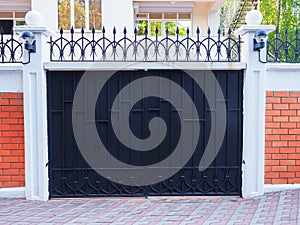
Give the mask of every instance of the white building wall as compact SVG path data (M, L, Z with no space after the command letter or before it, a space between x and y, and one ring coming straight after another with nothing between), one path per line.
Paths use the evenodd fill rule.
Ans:
M58 26L58 0L32 0L31 6L32 10L34 10L40 12L43 17L43 23L41 23L50 29L50 30L55 31L57 30Z
M128 35L131 35L130 31L133 31L134 27L134 15L133 0L102 0L102 23L105 27L107 33L111 33L111 32L115 26L118 32L123 31L125 26L129 32ZM212 28L212 32L215 33L214 31L219 27L219 8L221 4L215 4L206 1L200 2L195 1L194 5L192 22L193 24L193 30L194 32L198 25L202 31L205 35L208 26ZM44 24L53 31L58 31L58 3L57 5L58 0L42 0L32 0L32 10L39 11L43 15L44 19Z
M192 19L193 27L193 31L194 33L198 26L199 27L201 32L201 35L206 35L207 33L208 17L209 5L206 3L199 2L194 4L193 15Z
M113 28L116 27L117 33L118 31L117 35L121 35L123 32L124 27L126 27L128 31L128 35L133 35L134 23L134 12L132 0L102 0L102 15L103 23L102 23L105 27L105 28L108 33L112 33Z
M220 26L220 10L214 11L212 10L208 12L208 27L210 27L212 32L212 35L217 36L218 30L218 29Z
M117 30L123 32L124 26L125 26L131 31L133 30L134 20L133 5L132 0L102 0L102 23L109 34L115 26ZM46 0L40 1L42 0L32 0L32 9L41 13L44 18L44 25L49 28L53 31L58 31L58 0L51 0L53 1Z

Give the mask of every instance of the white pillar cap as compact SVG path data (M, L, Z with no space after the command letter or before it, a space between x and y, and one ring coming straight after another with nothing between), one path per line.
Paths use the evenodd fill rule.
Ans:
M43 25L43 18L41 14L37 11L32 10L28 12L27 13L25 16L25 20L28 26L39 26Z
M253 9L247 13L245 19L247 25L260 25L262 21L263 17L260 11L258 10Z

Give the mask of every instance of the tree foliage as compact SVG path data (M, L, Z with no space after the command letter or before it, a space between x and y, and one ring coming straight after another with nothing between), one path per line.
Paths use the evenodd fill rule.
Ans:
M278 30L278 38L283 42L277 42L279 46L278 52L280 60L293 61L295 56L295 49L292 47L288 47L287 51L284 44L283 44L286 40L289 43L294 43L292 42L296 37L295 29L299 28L300 22L300 4L299 0L260 0L260 10L263 16L262 24L271 24L276 26ZM276 32L270 32L268 39L271 44L275 45L274 41L273 41L276 36ZM271 55L275 55L274 49L272 48L268 50Z
M224 0L224 2L222 6L221 5L220 23L220 28L225 32L228 30L240 6L240 0Z
M176 23L172 22L166 22L165 25L165 29L168 29L168 33L171 37L172 36L176 35L177 28ZM178 26L178 32L179 36L186 36L186 29L187 28L183 27Z
M150 32L151 36L155 36L156 34L156 29L158 29L158 36L161 36L162 34L162 22L152 22L151 20L150 25Z
M263 16L263 24L271 24L276 25L276 27L280 30L284 30L286 29L291 30L295 30L300 24L300 4L299 0L261 0L260 3L260 10Z
M273 48L269 48L269 54L275 56L280 60L287 61L294 61L296 56L296 45L295 41L296 35L296 30L300 25L300 0L260 0L259 9L263 15L263 19L262 24L267 24L276 26L278 30L278 38L275 42L276 33L275 31L270 33L268 39L269 43L273 45ZM221 11L220 23L221 28L228 28L232 22L235 15L238 11L238 7L240 7L242 0L225 0L222 6ZM275 44L277 49L275 51Z
M168 35L171 36L175 36L177 28L176 23L171 21L165 22L164 27L165 25L165 29L163 32L162 29L162 22L158 21L151 21L150 24L150 35L152 36L156 36L156 28L158 31L158 36L164 35L167 28L168 30ZM146 20L140 20L142 21L138 21L137 28L137 35L144 35L147 27L148 27L148 21ZM186 36L186 28L184 27L179 27L178 26L179 36Z
M260 6L259 10L260 10L263 16L262 24L271 24L277 26L279 30L283 30L287 29L290 30L294 30L299 27L300 21L300 0L260 0ZM241 4L242 0L225 0L221 8L221 27L229 28L230 25Z

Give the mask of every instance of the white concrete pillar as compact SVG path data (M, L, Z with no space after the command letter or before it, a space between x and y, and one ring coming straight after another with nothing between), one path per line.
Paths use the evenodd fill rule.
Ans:
M34 35L36 42L36 53L30 53L30 63L23 65L23 82L24 104L24 124L25 146L25 186L26 199L31 200L40 200L45 201L49 199L48 186L48 169L47 165L48 161L47 122L47 104L46 81L46 72L44 69L43 64L49 56L46 50L50 48L47 45L48 37L51 33L47 28L41 25L41 23L33 20L41 17L36 12L27 17L30 21L26 21L29 26L16 27L15 31L21 33L25 31L31 31ZM29 55L28 51L24 49L23 63L27 63L29 59ZM27 15L31 13L30 11Z
M243 107L243 154L242 175L242 197L248 197L262 195L264 192L264 162L265 140L265 116L266 68L266 64L259 62L258 52L253 50L253 39L256 31L262 29L268 33L274 30L276 28L271 25L245 25L236 30L235 34L241 36L243 42L241 52L241 60L247 63L247 67L244 73L244 88L243 92L244 96ZM261 59L265 62L266 48L261 49Z

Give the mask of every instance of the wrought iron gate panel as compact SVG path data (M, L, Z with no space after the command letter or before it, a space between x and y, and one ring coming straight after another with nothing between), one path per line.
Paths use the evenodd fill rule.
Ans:
M164 181L151 185L136 187L115 183L103 177L90 167L81 154L75 140L72 125L72 109L75 92L78 84L84 73L83 71L66 71L62 72L52 71L47 72L48 97L49 161L49 187L50 197L80 197L113 196L144 196L167 195L241 195L242 128L242 88L243 80L242 71L198 71L199 75L205 80L207 76L215 76L223 92L224 99L217 99L213 105L209 105L205 96L201 89L185 72L178 70L145 70L141 71L118 71L108 81L100 93L95 110L95 121L101 140L112 155L122 161L130 164L142 166L149 165L162 160L170 154L177 143L180 127L177 120L181 109L176 109L165 99L147 97L139 101L131 110L129 123L133 133L143 139L149 135L147 128L149 120L155 116L163 117L168 127L168 132L161 146L156 149L140 153L134 152L127 149L115 138L110 124L111 106L116 96L125 85L129 85L132 81L142 77L157 76L169 79L175 82L186 91L195 103L199 114L200 134L199 142L192 157L179 172ZM220 150L216 158L206 170L199 172L198 167L211 131L211 119L218 109L218 101L225 101L227 114L227 124L225 136Z

